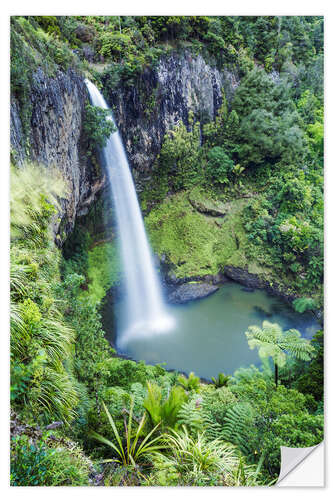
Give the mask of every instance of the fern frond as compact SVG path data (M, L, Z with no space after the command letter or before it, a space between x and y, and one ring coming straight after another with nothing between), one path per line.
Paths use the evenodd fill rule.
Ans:
M185 403L183 403L178 413L178 424L186 427L192 435L196 434L198 431L202 430L203 426L203 420L202 407L198 403L197 397Z
M248 443L248 435L249 427L253 425L254 419L253 411L251 405L248 403L237 403L228 409L225 416L220 438L237 446L243 454L248 454L250 451Z

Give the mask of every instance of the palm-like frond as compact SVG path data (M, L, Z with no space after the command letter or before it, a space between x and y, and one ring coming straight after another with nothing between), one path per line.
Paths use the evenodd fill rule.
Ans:
M250 349L258 348L259 355L263 357L272 357L274 362L280 367L284 366L286 359L286 353L288 353L294 357L305 360L311 359L311 355L314 351L313 347L307 339L302 338L300 332L294 329L283 331L280 325L264 321L261 329L259 326L249 326L248 330L246 333Z
M214 384L216 388L227 386L230 377L225 375L224 373L219 373L217 378L213 377L212 376L212 381Z
M162 393L161 388L157 383L147 382L147 395L144 401L144 408L147 410L154 425L158 424L161 420L161 409Z
M176 425L178 413L183 403L187 400L187 396L183 388L178 386L172 387L167 398L162 402L162 391L160 386L152 382L147 382L147 386L148 390L147 395L144 401L144 406L149 414L154 425L161 423L165 426L173 427Z
M161 409L161 415L163 424L167 426L174 427L176 424L178 416L178 413L183 403L187 400L187 396L183 388L178 386L173 386L171 390L167 399L163 403Z
M115 460L115 458L103 460L103 462L116 462L121 463L124 465L131 465L135 466L137 462L147 455L163 448L160 436L158 436L152 439L151 438L159 426L159 423L150 431L139 444L139 440L142 436L145 423L146 415L144 414L141 419L135 432L134 438L133 440L132 434L133 418L134 398L131 398L131 405L127 424L125 427L125 438L123 441L120 436L115 423L109 411L104 402L102 402L104 410L106 414L117 444L111 441L94 431L89 434L102 443L107 445L115 451L119 458ZM125 446L122 442L125 441Z
M302 338L300 332L294 329L290 329L284 333L284 339L280 344L282 349L289 352L293 357L306 361L308 361L312 358L312 354L314 353L315 349L307 339Z
M178 379L178 383L186 390L191 391L191 390L196 391L199 389L200 385L200 378L196 376L195 376L194 372L191 372L188 377L187 377L183 375L179 375Z

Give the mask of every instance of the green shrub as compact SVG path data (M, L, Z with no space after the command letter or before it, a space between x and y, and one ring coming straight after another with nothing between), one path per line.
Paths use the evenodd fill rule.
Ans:
M119 279L119 260L116 245L109 243L101 243L88 251L88 267L87 271L88 283L88 292L89 296L92 300L96 300L96 303L100 303L109 288L117 283Z
M233 161L229 157L222 148L216 146L209 151L207 156L208 160L205 170L205 175L209 183L214 184L228 184L231 175L234 167Z
M318 403L323 400L324 373L324 346L323 331L321 330L316 333L311 341L311 343L315 349L315 354L313 360L304 367L304 364L302 367L302 372L295 383L295 387L300 391L306 395L308 394L313 396Z
M202 433L198 433L196 437L191 437L184 426L182 431L178 432L170 430L164 437L167 448L167 454L162 454L158 452L153 454L154 462L154 472L148 481L148 485L177 486L232 486L241 485L246 486L252 479L254 484L260 485L259 480L255 480L256 476L254 467L245 465L233 445L216 440L214 441L207 441ZM240 466L241 460L243 466L241 479L237 472Z
M10 478L11 486L85 486L89 485L90 464L77 447L71 450L64 448L50 448L46 442L46 437L34 443L30 440L28 436L22 435L12 439L11 444L11 465Z
M315 307L315 303L313 299L308 297L302 297L304 298L295 299L293 302L293 306L296 312L303 313L307 310L312 309Z
M323 440L323 415L310 415L306 413L302 413L298 415L286 414L282 415L272 422L270 432L265 434L261 447L265 452L265 465L272 475L279 474L280 468L280 446L285 446L293 448L304 448L313 446L319 443Z
M84 140L86 149L90 156L96 149L104 147L106 144L107 139L116 129L110 117L110 110L101 108L97 106L86 104L83 125Z

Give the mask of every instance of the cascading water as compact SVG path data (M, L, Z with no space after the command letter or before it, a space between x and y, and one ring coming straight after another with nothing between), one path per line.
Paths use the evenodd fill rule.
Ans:
M120 250L125 284L125 301L121 318L119 318L119 330L117 338L118 347L123 348L132 337L147 336L152 334L169 330L174 322L166 313L163 301L159 280L153 264L153 260L145 230L143 220L125 151L119 132L117 131L110 135L102 152L111 188L119 236ZM106 102L96 86L86 79L85 81L88 89L92 105L108 109Z

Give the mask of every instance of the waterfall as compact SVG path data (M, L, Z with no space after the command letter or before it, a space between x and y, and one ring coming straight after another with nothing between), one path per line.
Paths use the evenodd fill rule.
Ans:
M172 318L167 315L164 304L159 279L153 264L153 259L144 226L143 220L125 150L118 130L110 135L102 152L108 177L110 183L119 237L119 243L122 266L124 274L125 300L118 326L117 345L121 348L125 346L128 340L134 337L148 336L157 333L169 330L173 323ZM96 86L86 79L86 83L92 105L108 109L106 102ZM114 121L113 117L109 116L110 120Z

